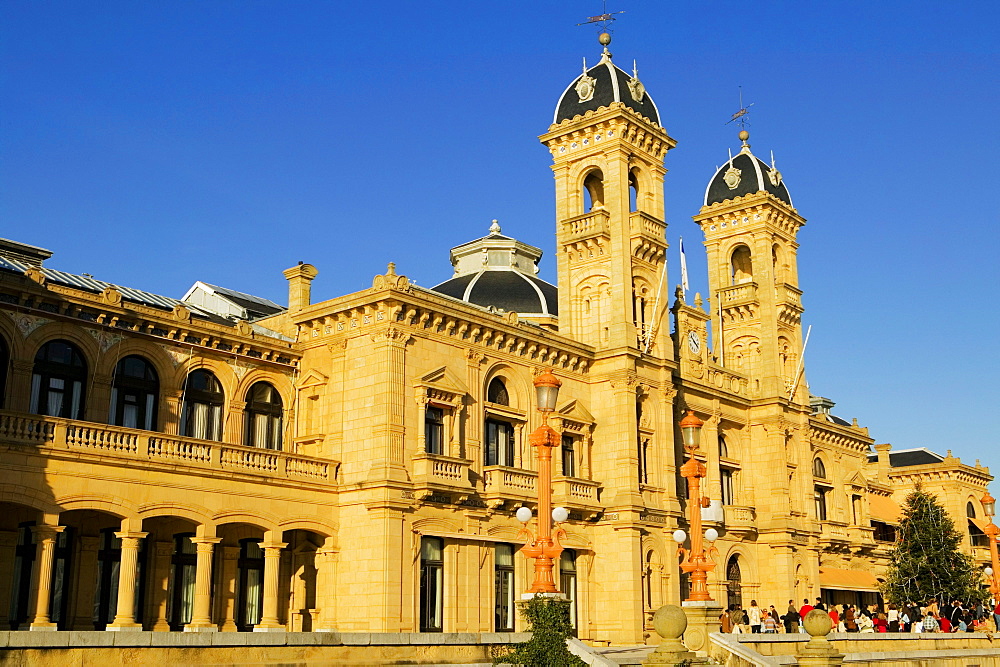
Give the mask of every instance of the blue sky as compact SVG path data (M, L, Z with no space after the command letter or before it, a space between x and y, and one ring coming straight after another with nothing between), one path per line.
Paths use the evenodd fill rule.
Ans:
M601 10L600 2L56 2L7 0L0 4L0 235L54 250L49 266L177 297L198 279L285 302L284 269L302 259L319 267L313 298L322 300L367 287L390 259L421 286L449 278L448 248L481 235L497 217L508 234L543 248L542 276L553 281L554 210L549 156L536 137L546 131L558 96L580 69L581 57L598 58L595 29L574 25ZM633 60L678 148L668 153L666 195L672 284L678 283L677 238L684 235L694 291L707 287L699 231L692 221L714 170L739 143L727 119L738 107L738 86L752 107L750 144L761 158L774 154L806 227L800 232L799 266L806 325L814 326L805 361L812 391L837 401L835 413L868 426L876 440L898 448L927 447L1000 469L997 417L1000 381L996 295L1000 181L997 176L1000 50L998 4L973 2L622 2L611 51L626 70Z

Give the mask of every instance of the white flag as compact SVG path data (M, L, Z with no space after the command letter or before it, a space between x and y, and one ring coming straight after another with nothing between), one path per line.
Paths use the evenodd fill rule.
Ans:
M681 236L679 245L680 251L681 282L683 291L686 293L690 289L688 280L688 276L685 253L684 250L683 239Z

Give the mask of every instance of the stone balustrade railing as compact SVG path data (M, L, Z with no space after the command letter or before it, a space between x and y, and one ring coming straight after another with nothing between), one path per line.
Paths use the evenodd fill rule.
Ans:
M567 240L574 240L600 236L607 236L609 232L608 222L610 217L607 211L600 209L568 219L563 222L563 232Z
M40 446L121 459L125 465L140 465L144 462L161 462L201 469L209 468L254 475L321 482L333 482L336 462L274 450L269 450L88 422L5 411L0 411L0 444Z

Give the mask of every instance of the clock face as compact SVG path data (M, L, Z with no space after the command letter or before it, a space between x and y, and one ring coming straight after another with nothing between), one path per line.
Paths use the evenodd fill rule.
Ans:
M701 342L698 333L694 331L690 331L688 334L687 339L688 346L691 352L696 355L699 354L700 350Z

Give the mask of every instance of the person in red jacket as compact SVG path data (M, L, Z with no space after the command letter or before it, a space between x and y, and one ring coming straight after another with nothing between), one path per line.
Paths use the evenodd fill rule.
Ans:
M813 610L814 606L810 605L808 599L804 599L803 604L799 612L800 617L804 623L804 621L808 613Z

